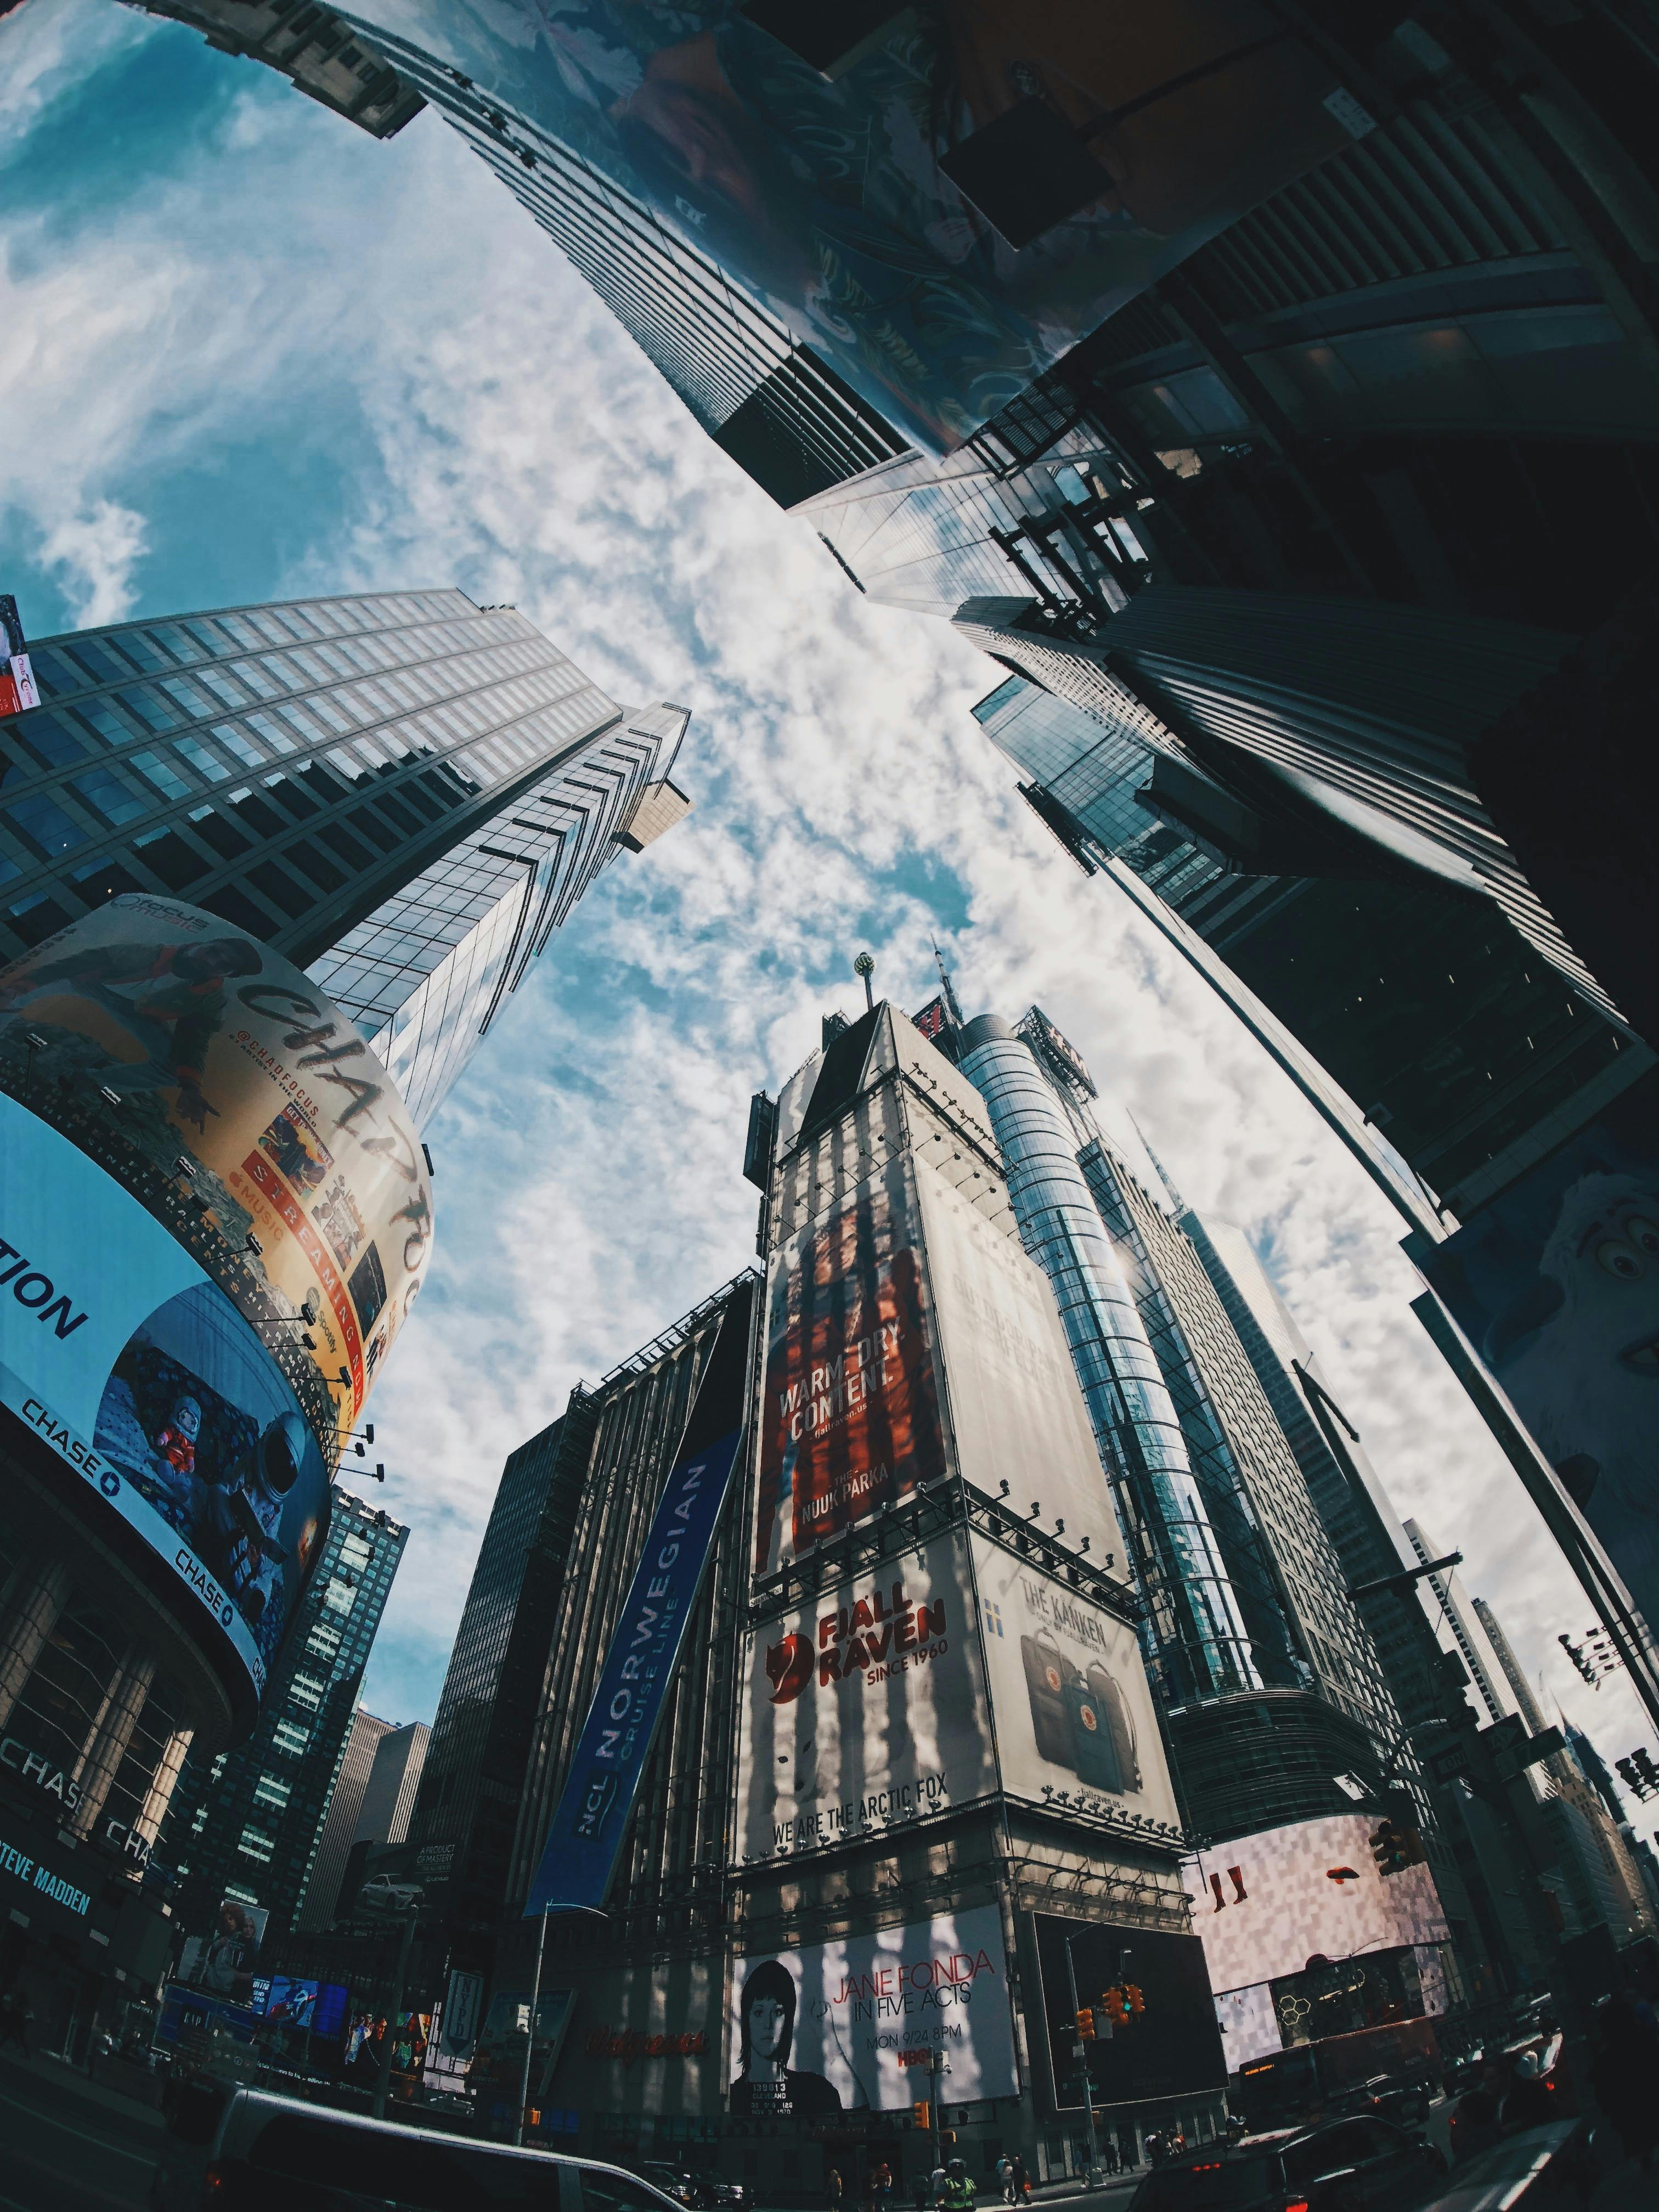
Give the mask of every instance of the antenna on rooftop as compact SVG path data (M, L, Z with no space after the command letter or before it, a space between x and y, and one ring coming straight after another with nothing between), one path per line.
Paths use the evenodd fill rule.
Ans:
M956 995L951 978L944 961L943 955L936 939L931 940L941 982L947 1011L954 1024L959 1028L965 1025L965 1018Z
M1184 1201L1133 1113L1129 1111L1128 1117L1146 1154L1152 1164L1177 1217L1186 1210Z

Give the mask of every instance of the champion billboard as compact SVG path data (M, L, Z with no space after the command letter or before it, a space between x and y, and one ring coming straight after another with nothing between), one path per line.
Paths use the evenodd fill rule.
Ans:
M734 2073L727 2094L727 2111L736 2118L833 2121L845 2112L902 2110L932 2094L935 2057L942 2060L949 2101L967 2102L1018 2094L1006 1950L999 1909L993 1905L743 1961L735 1968L732 1996Z
M380 1364L414 1303L430 1260L434 1224L430 1181L420 1141L391 1079L352 1024L290 962L214 915L148 894L118 896L0 971L0 1054L35 1114L76 1138L89 1102L112 1133L176 1194L186 1183L206 1237L224 1253L216 1276L234 1298L251 1278L287 1314L311 1306L309 1355L345 1426L360 1413Z
M912 1817L972 1802L995 1789L995 1768L966 1541L950 1534L841 1585L754 1631L745 1644L745 1689L737 1818L741 1852L759 1858L881 1832Z

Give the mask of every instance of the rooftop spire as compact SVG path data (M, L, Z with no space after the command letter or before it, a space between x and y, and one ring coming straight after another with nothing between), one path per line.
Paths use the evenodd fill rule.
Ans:
M947 1011L954 1024L959 1028L965 1025L965 1018L957 997L951 975L936 939L932 939L932 945L941 982Z
M1156 1171L1177 1217L1186 1211L1185 1203L1133 1115L1126 1108L1131 1123Z

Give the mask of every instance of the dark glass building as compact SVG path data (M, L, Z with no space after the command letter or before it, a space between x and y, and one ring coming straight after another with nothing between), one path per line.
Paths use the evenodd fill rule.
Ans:
M506 1462L449 1660L413 1824L414 1870L459 1942L488 1954L506 1896L507 1867L554 1626L560 1608L595 1419L591 1395L578 1386L561 1418L509 1455Z
M1022 773L1024 794L1085 865L1103 866L1252 1026L1396 1204L1414 1200L1409 1218L1437 1224L1435 1203L1463 1215L1512 1180L1654 1065L1654 1055L1511 929L1493 902L1463 884L1286 814L1255 815L1210 781L1160 756L1141 718L1100 699L1091 713L1012 675L974 708L982 729ZM1391 1169L1377 1133L1425 1190Z
M303 966L356 1022L391 1071L417 1124L428 1121L534 958L622 843L637 849L686 810L666 775L690 716L684 708L622 708L511 608L480 609L457 590L315 600L125 624L38 641L30 651L42 704L0 729L5 808L0 831L0 959L33 945L116 892L161 891L223 917Z
M731 1294L729 1287L708 1298L591 1388L578 1385L561 1417L507 1459L452 1653L413 1822L414 1870L443 1921L455 1960L487 1966L499 1942L515 1954L515 1925L609 1642L611 1626ZM624 1940L649 1944L683 1923L695 1905L708 1918L707 1869L720 1856L720 1810L730 1785L725 1715L690 1692L677 1690L625 1850L614 1897ZM706 1650L720 1599L717 1562L692 1640Z
M271 1680L253 1733L234 1751L191 1754L173 1793L161 1851L174 1869L174 1919L186 1934L208 1934L226 1897L267 1910L266 1943L274 1946L286 1937L303 1908L334 1785L353 1733L362 1679L408 1534L406 1528L336 1486L330 1528Z

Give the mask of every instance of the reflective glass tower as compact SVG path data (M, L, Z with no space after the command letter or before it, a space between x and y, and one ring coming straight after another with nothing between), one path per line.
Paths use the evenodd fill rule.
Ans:
M1292 1449L1186 1230L1147 1192L1103 1133L1093 1106L1095 1090L1079 1055L1036 1007L1016 1030L985 1016L957 1032L963 1071L983 1094L1009 1170L1009 1191L1025 1245L1053 1281L1145 1606L1147 1663L1164 1703L1192 1823L1212 1834L1241 1833L1342 1809L1335 1772L1380 1773L1399 1731L1398 1716L1370 1634L1341 1599L1344 1577Z
M349 1747L362 1676L407 1538L408 1528L342 1488L336 1488L331 1528L252 1735L233 1752L191 1758L174 1792L161 1848L176 1875L173 1916L187 1934L209 1935L221 1902L226 1897L268 1911L267 1942L285 1936L305 1899L332 1791Z
M665 776L690 716L678 706L623 708L511 607L479 608L457 589L307 600L113 626L41 641L30 649L42 704L0 726L5 811L0 824L0 961L12 957L119 891L178 896L251 932L302 966L353 1017L390 1067L416 1121L428 1121L534 958L622 843L637 850L686 810Z
M1399 1159L1452 1212L1465 1216L1655 1064L1648 1048L1589 1002L1506 921L1496 902L1415 856L1389 857L1368 842L1311 825L1291 799L1255 809L1162 749L1158 723L1107 678L1090 710L1012 674L973 709L987 735L1022 773L1022 794L1085 867L1103 867L1261 1035L1317 1108L1413 1220L1440 1234L1431 1200L1397 1171Z

